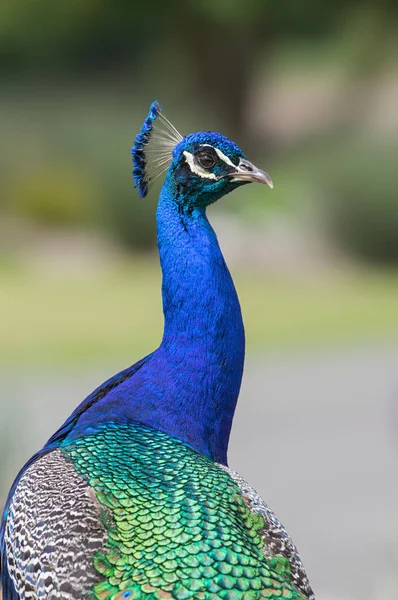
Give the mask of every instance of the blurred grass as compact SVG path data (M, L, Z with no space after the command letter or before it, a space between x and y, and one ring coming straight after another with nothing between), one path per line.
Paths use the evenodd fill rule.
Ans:
M83 275L68 275L64 277L20 270L4 270L1 275L0 298L0 368L37 368L51 366L83 367L104 362L114 363L120 367L131 363L156 347L161 338L162 322L160 291L160 269L154 261L139 259L134 265L118 264L111 270ZM398 278L391 272L363 272L320 281L275 278L266 273L232 270L240 297L245 322L249 352L277 351L323 345L355 343L361 341L396 337L398 333Z

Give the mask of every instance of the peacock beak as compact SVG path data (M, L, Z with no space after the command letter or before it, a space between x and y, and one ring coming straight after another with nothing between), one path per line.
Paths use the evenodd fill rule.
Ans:
M240 159L237 168L236 172L231 173L232 181L239 181L254 182L267 184L272 190L274 186L271 177L264 171L259 169L252 164L248 161L244 159Z

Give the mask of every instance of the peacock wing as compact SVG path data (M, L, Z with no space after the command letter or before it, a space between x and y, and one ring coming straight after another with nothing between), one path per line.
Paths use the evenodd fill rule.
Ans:
M107 536L103 523L106 513L97 501L94 491L85 479L77 473L72 463L67 460L60 449L55 449L41 456L23 472L10 499L4 526L3 557L5 600L73 600L88 597L93 586L100 578L93 564L93 556L102 548Z

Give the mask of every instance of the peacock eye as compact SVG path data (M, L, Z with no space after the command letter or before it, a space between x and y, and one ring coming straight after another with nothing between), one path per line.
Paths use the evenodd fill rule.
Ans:
M200 151L202 152L198 152L195 156L196 160L199 165L200 166L205 169L211 169L215 165L217 160L215 155L211 152L207 151Z

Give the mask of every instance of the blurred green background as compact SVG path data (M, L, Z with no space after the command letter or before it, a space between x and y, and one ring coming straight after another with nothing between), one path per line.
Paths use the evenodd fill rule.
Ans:
M7 367L94 363L102 359L129 360L132 353L149 350L159 338L161 324L158 301L154 214L158 188L144 201L132 190L130 148L151 101L158 97L169 117L182 132L217 128L237 141L252 159L272 174L276 185L273 193L252 186L226 199L214 209L220 237L249 308L246 312L249 348L290 346L396 334L398 326L396 267L398 263L398 169L398 133L397 8L393 2L270 2L250 0L243 4L224 0L181 1L144 3L85 0L62 2L18 0L0 6L0 158L1 192L0 261L3 332L0 359ZM126 319L118 303L128 304L141 323Z
M394 411L398 330L398 4L390 0L277 1L261 0L180 0L143 2L99 0L4 0L0 7L0 389L3 417L0 428L0 505L19 465L42 443L93 386L153 349L160 340L162 324L154 214L160 182L143 201L132 188L130 147L153 99L159 99L167 116L182 134L205 129L218 129L238 143L253 162L271 174L275 183L274 192L252 184L227 197L209 211L238 288L246 325L248 348L248 368L231 450L238 467L253 480L267 499L274 493L274 507L282 506L309 558L310 572L326 598L393 598L397 587L392 574L398 563L394 532L398 530L396 509L389 513L384 498L398 498L398 488L389 489L397 449L386 442ZM323 479L327 453L334 456L334 478L326 478L332 489L344 494L361 472L364 480L346 496L353 520L362 498L374 488L368 482L381 474L379 508L387 517L381 563L387 555L393 566L381 577L383 593L370 572L371 554L364 556L363 546L374 544L373 534L346 522L346 536L337 541L334 555L324 540L337 530L328 516L337 503L314 493ZM271 476L265 476L261 462L251 461L246 441L255 421L288 424L303 400L301 430L292 430ZM302 499L299 512L288 502L282 475L289 468L291 452L298 453L302 443L302 458L309 468L307 480L290 473ZM369 420L353 419L346 444L336 446L347 410ZM342 594L325 565L337 559L347 594ZM273 452L267 443L274 433L258 430L259 446L251 452ZM374 473L365 452L371 437L380 441L371 454L378 457ZM361 589L350 578L357 563L359 579L364 564L370 567ZM318 388L297 372L301 363L320 380ZM331 420L321 439L313 437L330 409ZM275 381L292 381L291 389L268 388ZM360 447L360 457L348 473L345 465ZM312 441L317 444L318 461L313 461ZM309 528L307 522L318 515L317 525ZM323 530L324 555L317 533ZM379 422L378 435L370 427ZM250 425L243 413L254 416Z

